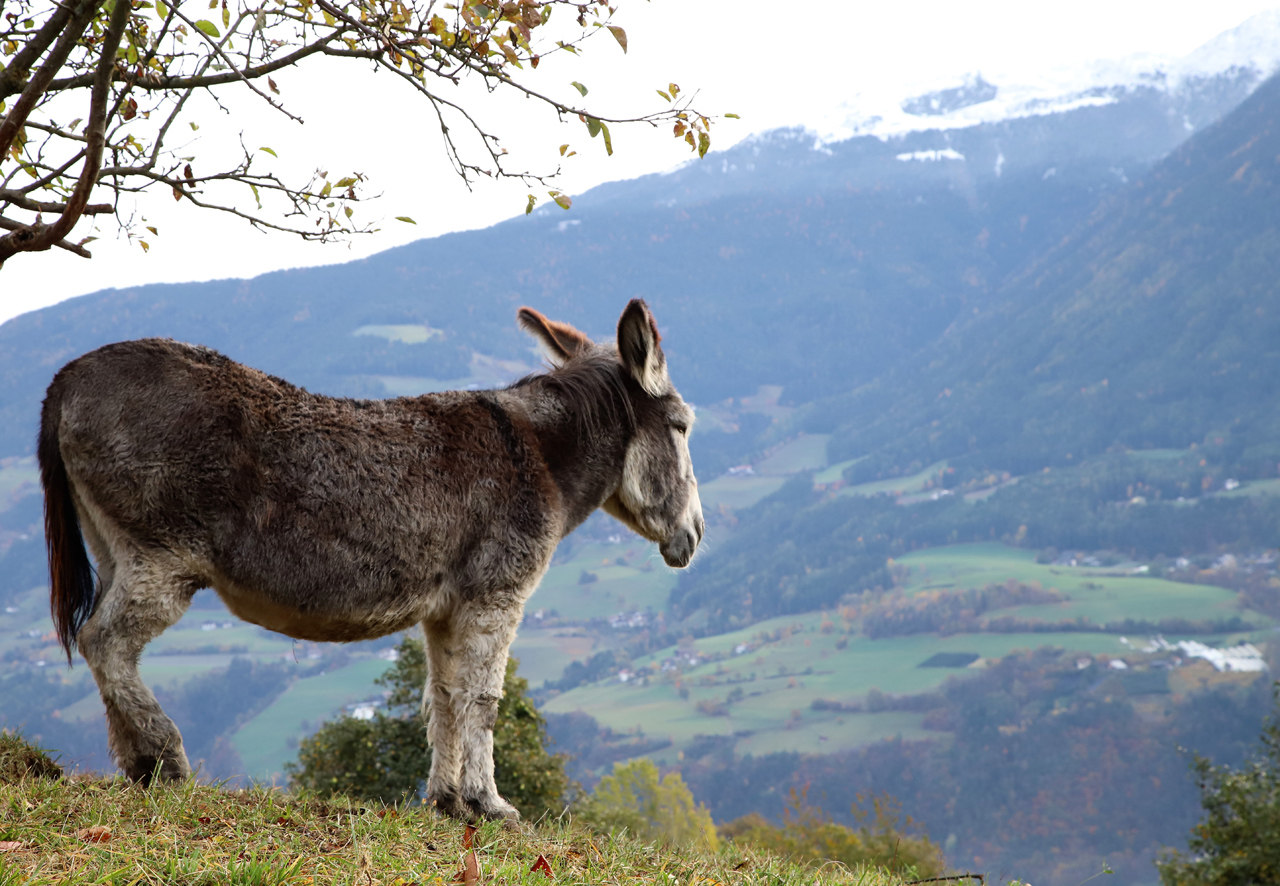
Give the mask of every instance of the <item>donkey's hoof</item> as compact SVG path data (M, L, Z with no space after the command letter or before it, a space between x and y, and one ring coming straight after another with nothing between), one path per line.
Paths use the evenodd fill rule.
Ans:
M441 791L437 792L427 792L426 805L434 810L439 814L457 820L467 822L471 821L473 814L468 805L464 803L456 792L450 791Z
M466 798L466 804L473 819L484 821L504 821L514 823L520 821L520 814L512 805L500 797L495 796L490 798Z
M161 757L150 755L141 755L124 767L126 776L132 781L146 787L150 786L154 781L176 781L185 779L191 775L191 770L185 755L178 757L168 755Z

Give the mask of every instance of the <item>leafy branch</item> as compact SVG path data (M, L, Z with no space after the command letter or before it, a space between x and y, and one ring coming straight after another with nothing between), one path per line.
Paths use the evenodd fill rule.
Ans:
M474 100L458 91L465 81L479 81L487 94L507 93L531 99L562 120L576 119L613 154L611 124L673 125L673 133L701 157L709 149L711 122L674 83L657 91L664 103L651 113L612 116L580 102L567 102L530 83L543 59L556 54L579 55L588 41L604 31L626 52L628 38L607 0L456 0L206 0L189 0L173 5L157 0L0 0L0 260L57 247L88 257L89 236L73 243L66 239L83 216L113 216L116 224L146 250L145 231L157 232L121 205L125 196L166 188L174 199L237 217L256 227L324 242L377 229L354 221L355 205L367 199L367 176L353 171L333 179L319 168L307 176L262 170L263 154L276 156L272 148L249 149L241 132L239 154L230 161L179 153L191 147L174 139L180 123L199 130L190 110L193 96L210 96L218 105L229 89L240 87L293 121L302 122L287 106L272 75L323 58L357 60L391 73L426 103L440 128L444 154L468 188L480 177L513 179L549 188L548 195L566 209L571 198L551 186L561 167L545 171L512 168L499 134L478 121ZM584 99L588 88L572 83Z

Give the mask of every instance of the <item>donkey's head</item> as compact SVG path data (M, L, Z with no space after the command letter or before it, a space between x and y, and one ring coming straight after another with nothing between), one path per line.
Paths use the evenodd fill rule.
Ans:
M618 325L616 346L600 345L567 324L553 322L528 307L519 309L519 324L540 339L555 365L562 367L583 358L616 360L627 402L626 412L634 418L617 486L602 505L607 512L644 537L657 543L668 566L687 567L704 533L705 527L687 441L694 419L693 409L683 401L669 377L656 323L645 302L634 298L623 312Z

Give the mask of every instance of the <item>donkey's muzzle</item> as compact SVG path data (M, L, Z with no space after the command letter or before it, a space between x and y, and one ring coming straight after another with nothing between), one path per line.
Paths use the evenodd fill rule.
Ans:
M659 549L667 565L676 568L683 568L689 565L703 534L703 524L700 516L692 529L681 528L677 530L666 542L660 545Z

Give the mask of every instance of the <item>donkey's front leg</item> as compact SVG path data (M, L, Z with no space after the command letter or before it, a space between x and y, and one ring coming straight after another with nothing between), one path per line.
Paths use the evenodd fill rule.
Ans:
M494 778L493 733L503 689L509 649L522 615L522 607L513 600L510 605L497 606L491 601L475 601L457 612L454 619L455 636L460 639L455 687L455 709L461 742L461 799L474 817L491 820L504 819L519 820L519 812L498 793Z
M427 662L427 678L423 699L423 713L427 721L427 739L432 748L432 758L426 793L426 804L453 818L468 819L471 813L460 798L462 760L457 698L454 693L458 664L457 641L448 622L423 622Z

